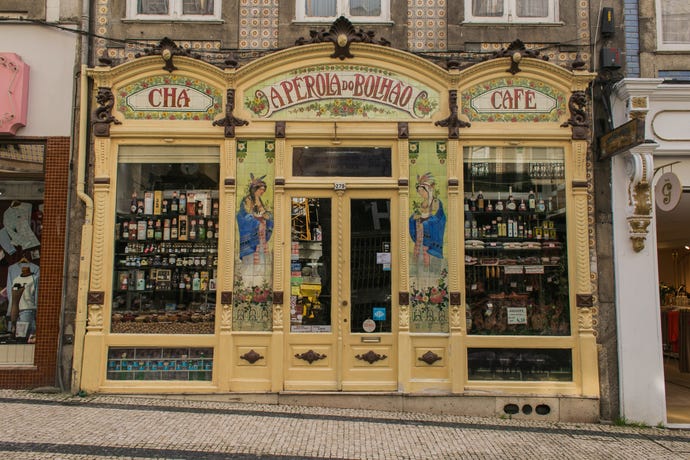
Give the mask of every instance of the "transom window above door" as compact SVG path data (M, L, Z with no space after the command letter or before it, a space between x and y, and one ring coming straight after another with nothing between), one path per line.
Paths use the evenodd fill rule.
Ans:
M331 22L340 16L346 16L353 22L373 22L388 21L390 18L390 0L296 0L296 21L322 22Z
M465 22L472 22L517 23L549 23L558 21L558 0L465 0Z
M219 20L221 8L222 0L127 0L127 19L156 20L191 20L196 21Z

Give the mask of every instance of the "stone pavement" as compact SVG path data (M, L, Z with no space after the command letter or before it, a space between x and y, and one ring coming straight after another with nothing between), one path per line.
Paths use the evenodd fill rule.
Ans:
M304 407L212 401L187 398L178 399L135 396L95 395L80 397L64 394L42 394L25 391L0 390L0 459L120 459L124 458L209 459L510 459L690 459L690 431L637 427L623 427L600 424L570 424L378 411Z

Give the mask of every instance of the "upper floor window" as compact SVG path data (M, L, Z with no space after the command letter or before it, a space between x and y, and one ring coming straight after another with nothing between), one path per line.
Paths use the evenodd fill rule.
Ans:
M690 3L686 0L657 0L657 28L659 40L659 49L664 50L690 50L690 29L687 25L690 20Z
M467 22L489 22L512 23L541 23L556 22L558 19L558 0L465 0L465 17Z
M353 22L368 22L387 21L390 17L390 0L296 0L296 19L299 21L316 21L331 22L340 16L346 16Z
M216 20L220 19L220 12L222 0L127 0L127 19L164 20Z

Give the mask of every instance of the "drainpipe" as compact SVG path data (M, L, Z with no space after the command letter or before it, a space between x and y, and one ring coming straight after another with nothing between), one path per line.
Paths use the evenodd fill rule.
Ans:
M87 66L82 64L81 76L80 113L80 126L78 148L79 155L76 188L78 198L84 203L85 207L84 223L82 227L80 259L79 264L79 280L77 298L77 306L75 318L74 357L73 355L71 389L73 394L80 391L82 372L82 364L86 331L87 311L87 300L90 281L91 259L93 232L93 200L85 191L85 185L86 167L88 155L87 149L88 117L88 89Z

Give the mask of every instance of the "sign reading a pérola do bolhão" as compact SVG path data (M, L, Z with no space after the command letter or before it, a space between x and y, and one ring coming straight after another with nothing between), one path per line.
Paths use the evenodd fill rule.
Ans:
M334 118L381 119L393 117L408 119L429 119L439 108L439 93L419 82L384 69L362 65L331 64L305 67L271 78L249 88L244 95L244 107L257 117L267 119L317 119Z

